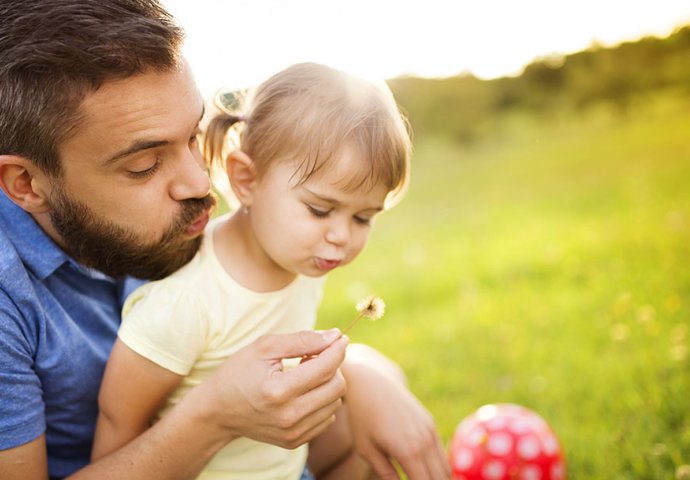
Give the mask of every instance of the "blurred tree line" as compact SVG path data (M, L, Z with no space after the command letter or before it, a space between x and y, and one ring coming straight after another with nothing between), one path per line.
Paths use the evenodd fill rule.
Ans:
M635 101L645 94L660 89L676 89L690 96L690 25L677 30L667 38L646 37L636 42L627 42L607 49L596 44L586 50L565 56L541 58L526 66L521 75L483 81L469 74L439 79L429 79L414 77L400 77L387 81L397 100L408 116L416 136L428 133L440 134L466 144L474 142L495 128L499 117L510 111L519 111L548 116L557 112L570 111L579 112L602 102L608 102L624 115Z

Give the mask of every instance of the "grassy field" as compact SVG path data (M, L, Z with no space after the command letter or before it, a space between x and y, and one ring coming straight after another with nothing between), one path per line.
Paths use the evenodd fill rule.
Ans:
M343 326L352 318L354 301L374 292L386 300L387 315L376 323L361 322L350 334L352 341L369 343L399 362L408 374L410 385L434 415L446 444L460 420L484 403L515 402L537 411L552 425L563 445L571 479L673 479L678 465L690 464L690 103L690 99L665 94L639 102L625 118L602 107L579 117L555 116L537 121L518 117L504 121L501 129L471 149L430 137L416 139L411 188L401 204L380 217L368 247L354 264L331 274L320 314L320 327Z

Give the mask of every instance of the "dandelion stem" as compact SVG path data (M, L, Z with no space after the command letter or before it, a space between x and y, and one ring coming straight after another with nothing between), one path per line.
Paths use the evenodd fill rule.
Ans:
M348 331L352 329L357 322L364 316L363 314L359 314L355 319L351 321L349 325L342 331L342 335L346 335Z

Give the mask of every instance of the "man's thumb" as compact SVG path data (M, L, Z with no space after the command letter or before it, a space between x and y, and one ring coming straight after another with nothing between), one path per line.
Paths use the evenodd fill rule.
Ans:
M278 358L292 358L316 355L320 353L335 341L342 336L340 329L334 328L334 329L322 331L301 331L291 334L273 336L274 340L273 345L274 346L273 353ZM279 342L274 341L279 339Z

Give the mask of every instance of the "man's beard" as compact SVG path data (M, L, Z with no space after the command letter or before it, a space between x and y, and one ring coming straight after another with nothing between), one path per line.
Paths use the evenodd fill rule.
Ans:
M198 250L202 240L201 235L191 239L184 235L185 229L204 212L215 206L215 198L211 195L198 199L188 199L180 202L182 209L180 213L158 242L144 243L131 231L95 214L88 206L59 191L51 200L52 207L50 217L54 227L63 240L64 247L68 254L81 263L115 278L121 278L128 275L143 279L161 279L176 271L192 259Z

